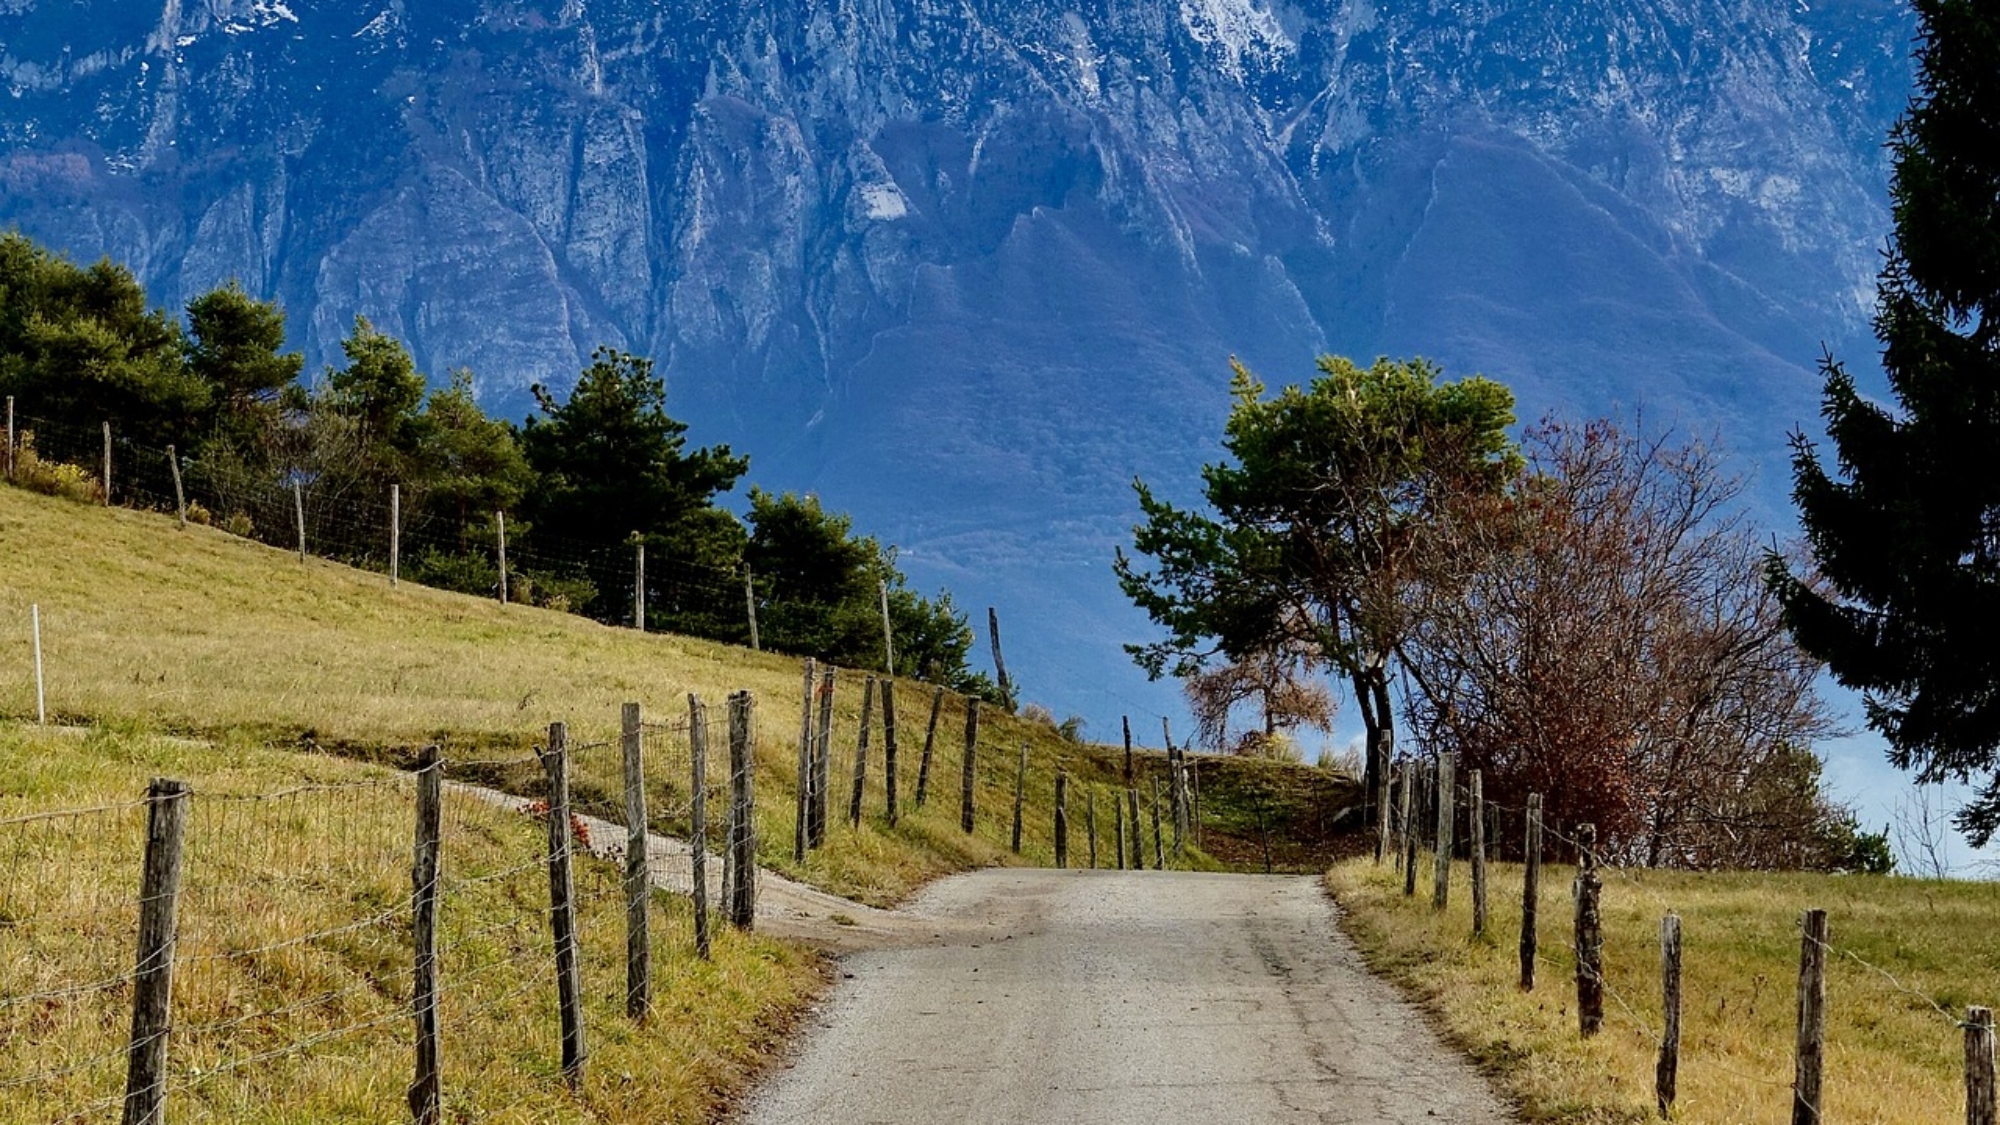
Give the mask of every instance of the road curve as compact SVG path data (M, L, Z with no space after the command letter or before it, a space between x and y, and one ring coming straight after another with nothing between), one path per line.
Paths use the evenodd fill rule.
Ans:
M990 869L942 881L908 909L916 944L850 953L841 961L846 974L791 1063L755 1092L738 1117L746 1125L945 1125L1086 1121L1096 1125L1206 1123L1512 1123L1514 1119L1470 1065L1438 1040L1415 1009L1369 972L1334 922L1334 908L1315 879L1186 873Z

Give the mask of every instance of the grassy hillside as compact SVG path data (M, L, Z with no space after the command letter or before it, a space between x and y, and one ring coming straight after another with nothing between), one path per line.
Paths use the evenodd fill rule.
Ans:
M237 740L213 746L128 731L52 732L0 724L0 1028L0 1082L8 1121L59 1121L122 1096L135 948L137 882L146 810L133 802L153 775L196 779L188 810L169 1074L169 1117L182 1122L376 1122L400 1118L410 1067L409 847L413 784L408 776L336 758L270 750ZM686 903L663 894L656 897L656 1018L638 1027L623 1015L624 910L612 866L584 857L577 876L589 1063L583 1088L572 1095L561 1080L546 918L545 827L535 820L448 792L442 854L440 1003L447 1121L709 1121L724 1096L764 1061L821 977L816 960L788 944L720 930L711 962L693 958ZM56 809L89 811L23 820Z
M1991 955L1993 921L2000 916L2000 885L1876 877L1738 873L1606 872L1602 897L1607 1018L1601 1035L1583 1042L1576 1028L1570 868L1545 866L1539 899L1541 964L1534 993L1517 990L1522 869L1495 864L1491 878L1494 926L1487 938L1472 939L1465 864L1457 864L1449 910L1433 913L1428 865L1421 865L1419 895L1403 898L1401 877L1364 859L1337 865L1327 878L1370 962L1421 996L1446 1030L1494 1072L1535 1122L1635 1122L1654 1120L1653 1081L1661 1019L1659 925L1668 910L1679 913L1684 933L1684 1031L1676 1120L1687 1122L1783 1121L1790 1117L1801 911L1817 907L1830 914L1824 1120L1898 1124L1963 1119L1963 1039L1955 1024L1967 1005L2000 1002L2000 964Z

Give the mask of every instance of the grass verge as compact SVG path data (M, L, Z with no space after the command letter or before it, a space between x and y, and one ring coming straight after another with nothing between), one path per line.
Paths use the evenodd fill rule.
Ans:
M7 1120L58 1121L122 1096L145 810L136 801L153 775L191 782L170 1050L169 1116L178 1121L375 1122L399 1118L411 1067L409 883L413 785L407 776L334 758L272 751L240 742L214 747L127 731L51 732L0 724L0 857L8 874L0 895L0 1081ZM711 962L695 958L685 900L655 896L654 1017L642 1027L625 1018L623 901L612 866L581 856L577 873L588 1058L586 1080L572 1093L560 1078L542 822L451 792L446 801L440 912L443 1057L447 1121L530 1122L577 1119L613 1123L706 1121L769 1055L824 979L819 960L794 946L718 928ZM20 820L56 809L95 809L73 816Z
M1683 1045L1675 1120L1707 1123L1786 1120L1790 1117L1801 911L1827 909L1831 927L1823 1119L1895 1125L1963 1118L1963 1035L1953 1022L1968 1005L2000 1001L2000 964L1991 955L1991 929L2000 912L2000 885L1872 877L1742 873L1606 872L1602 899L1608 1015L1601 1035L1581 1041L1574 1008L1572 868L1545 866L1539 903L1541 960L1535 992L1518 990L1522 868L1497 864L1490 869L1492 925L1487 937L1473 938L1465 863L1456 864L1449 909L1433 912L1428 864L1421 862L1418 896L1404 898L1400 873L1362 858L1334 866L1325 879L1343 910L1343 924L1373 966L1409 990L1535 1121L1592 1123L1657 1121L1652 1088L1661 1016L1659 922L1668 910L1679 913L1685 930Z

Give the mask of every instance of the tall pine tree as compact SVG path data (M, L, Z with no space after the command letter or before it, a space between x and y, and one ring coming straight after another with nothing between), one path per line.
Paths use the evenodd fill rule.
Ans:
M1876 324L1895 409L1868 400L1836 361L1826 359L1823 411L1836 457L1831 472L1804 436L1795 437L1795 497L1819 577L1808 580L1773 558L1768 573L1800 645L1826 662L1838 680L1865 694L1868 724L1888 739L1891 762L1925 780L1975 781L1981 788L1956 819L1974 845L1985 844L2000 826L2000 129L2000 10L1984 0L1914 0L1921 21L1916 95L1892 136L1894 233L1880 281Z

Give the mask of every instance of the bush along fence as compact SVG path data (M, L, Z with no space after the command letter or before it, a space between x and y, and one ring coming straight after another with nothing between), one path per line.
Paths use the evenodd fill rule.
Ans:
M428 748L409 773L260 792L224 792L161 777L133 801L0 817L0 1043L0 1094L26 1121L96 1121L119 1107L127 1125L161 1123L175 1099L194 1095L213 1107L243 1102L247 1113L293 1068L323 1067L326 1045L403 1028L415 1050L406 1111L420 1125L439 1122L450 1089L475 1083L499 1050L511 1055L540 1033L549 1058L575 1087L591 1057L583 1002L586 976L622 975L625 1019L644 1023L653 1005L652 974L666 956L708 957L712 866L706 846L674 846L648 832L649 814L684 815L697 842L720 836L722 921L747 931L755 922L756 889L751 696L730 696L725 727L714 732L729 757L708 769L710 725L704 703L690 696L686 719L650 725L629 705L619 740L577 745L558 722L531 756L457 763ZM619 819L591 816L572 799L572 777L603 768L623 777ZM532 773L540 778L540 798L510 796L456 779ZM466 1039L470 1017L487 1012L511 1029L505 1046ZM686 917L689 933L669 935L657 924ZM625 943L591 940L623 925ZM539 843L523 819L545 823Z
M1432 910L1445 910L1452 890L1456 826L1462 822L1470 830L1465 852L1473 937L1492 937L1487 859L1499 813L1517 814L1521 828L1521 877L1518 946L1520 989L1531 993L1541 986L1539 967L1572 971L1579 1037L1589 1039L1603 1031L1607 1000L1655 1045L1654 1100L1660 1116L1673 1119L1679 1088L1683 1035L1683 929L1681 916L1628 873L1602 863L1595 826L1585 823L1566 833L1544 822L1541 794L1530 794L1524 808L1507 808L1484 800L1481 771L1471 771L1462 786L1454 780L1454 755L1446 754L1429 763L1403 762L1393 772L1385 847L1375 863L1392 862L1403 877L1403 895L1415 898L1421 869L1431 870ZM1814 907L1800 914L1794 1071L1790 1082L1718 1068L1755 1083L1792 1087L1791 1125L1820 1125L1827 1054L1828 961L1850 960L1963 1032L1966 1122L1970 1125L1997 1125L1994 1015L1988 1006L1967 1006L1962 1016L1849 949L1833 944L1828 911ZM1661 1014L1657 1024L1640 1017L1637 1006L1608 984L1604 960L1603 898L1606 874L1622 878L1617 884L1663 907L1659 929ZM1575 863L1569 938L1556 940L1571 956L1567 966L1541 952L1543 920L1538 916L1543 862L1551 841L1570 851Z
M506 511L460 513L455 522L421 517L400 485L386 484L373 493L304 469L274 476L219 457L195 461L176 449L131 442L106 423L96 427L16 413L8 397L4 479L23 488L83 502L166 513L186 524L204 524L297 553L301 560L321 558L383 574L392 586L404 581L522 604L580 612L643 629L651 627L747 638L752 649L759 648L754 575L682 558L647 557L643 542L614 547L535 532L522 543L519 523Z
M842 825L850 834L869 824L892 830L909 818L946 821L968 836L996 819L1005 827L1011 853L1021 856L1032 842L1046 848L1056 867L1167 868L1184 860L1190 844L1198 847L1199 801L1197 774L1181 749L1168 747L1164 778L1142 779L1136 771L1128 727L1121 785L1110 786L1073 777L1062 759L1035 755L1025 739L1004 747L981 735L982 700L932 685L843 670L808 658L803 666L795 755L786 772L794 787L791 860L805 866L815 852L839 842ZM859 678L859 724L850 737L836 731L836 694ZM1030 786L1049 786L1054 794L1053 813L1047 826L1027 821ZM996 811L980 804L981 791L1011 794L1011 804ZM1100 840L1100 810L1111 817L1106 840ZM1080 805L1081 850L1072 848Z

